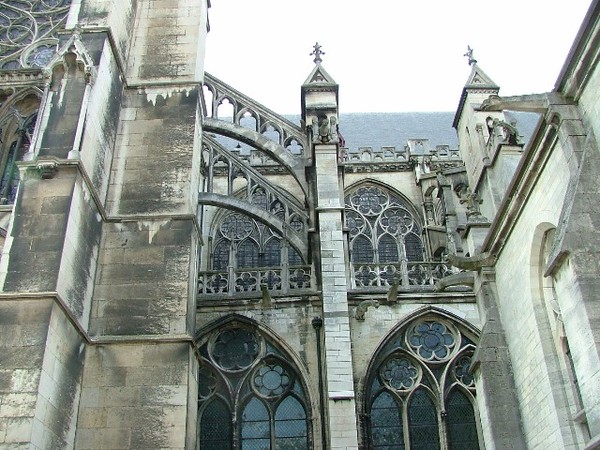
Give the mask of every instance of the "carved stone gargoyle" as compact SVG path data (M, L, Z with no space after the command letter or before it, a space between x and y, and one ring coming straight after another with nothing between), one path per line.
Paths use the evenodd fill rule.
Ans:
M365 319L365 314L368 308L372 306L376 308L379 308L379 301L371 299L362 301L355 309L354 312L354 318L359 321L364 321Z
M465 270L465 272L457 273L441 279L435 283L435 291L442 291L452 286L474 286L475 282L475 271L484 267L493 265L496 259L496 255L486 252L470 257L463 257L452 254L447 255L447 262L452 266Z

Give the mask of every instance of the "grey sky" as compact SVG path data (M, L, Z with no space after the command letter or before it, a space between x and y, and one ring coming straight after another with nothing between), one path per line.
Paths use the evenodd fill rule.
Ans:
M340 85L340 109L344 112L451 111L456 108L461 90L470 72L464 53L470 44L480 67L501 87L501 96L547 91L552 89L590 3L590 0L505 0L498 2L475 0L371 0L367 1L343 0L212 0L209 16L211 30L207 39L206 70L241 91L280 113L299 113L300 86L313 68L311 50L317 40L323 47L323 66Z

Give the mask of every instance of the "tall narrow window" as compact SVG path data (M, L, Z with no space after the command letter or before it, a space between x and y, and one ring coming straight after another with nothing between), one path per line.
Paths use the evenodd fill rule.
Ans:
M478 448L478 437L473 406L467 395L458 388L454 388L447 397L446 402L447 424L449 447L450 450L457 450Z
M201 448L216 448L224 450L231 449L232 441L232 425L231 414L228 407L222 400L216 398L211 401L201 413L200 425L200 444Z
M400 450L407 449L416 450L456 450L460 449L479 450L479 441L476 418L473 405L475 392L474 381L469 371L472 356L475 349L474 334L463 328L449 318L429 313L406 324L393 334L375 355L368 371L365 409L367 433L366 447L371 449ZM444 428L442 418L444 411L447 415Z
M24 155L28 151L33 133L36 120L37 114L33 114L28 117L15 117L11 116L0 125L0 149L2 149L2 153L0 157L0 168L1 172L0 183L0 204L10 204L14 203L20 178L18 169L16 163L23 160Z
M275 343L270 342L259 332L248 324L232 323L205 336L200 344L199 416L199 449L206 450L235 448L245 450L284 450L288 449L301 450L310 448L310 434L305 389L291 360Z

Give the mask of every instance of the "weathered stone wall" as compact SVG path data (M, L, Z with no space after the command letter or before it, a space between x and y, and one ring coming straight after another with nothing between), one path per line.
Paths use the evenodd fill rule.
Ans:
M189 299L195 297L190 288L191 267L196 267L192 259L195 255L194 228L191 220L168 220L158 221L148 220L105 224L97 273L90 331L91 335L191 335L188 314L194 315Z
M179 83L201 81L203 76L204 37L206 32L206 2L191 2L187 0L138 0L133 34L127 64L127 77L131 85L147 82L157 83L175 81Z
M104 207L109 180L109 175L119 118L123 88L123 84L110 40L101 34L103 38L97 45L101 51L95 76L91 81L92 86L85 106L87 108L79 157L86 172L91 182L99 201Z
M75 449L95 449L136 448L143 449L184 449L190 440L189 435L195 436L195 431L186 428L188 414L194 416L197 401L188 391L188 386L194 390L191 361L191 347L186 343L140 343L131 345L114 343L107 345L97 345L89 348L86 355ZM193 399L191 409L188 402Z
M66 305L74 318L86 329L90 320L92 293L94 289L95 277L101 234L101 218L95 203L92 198L85 178L78 173L73 189L67 224L64 232L65 234L56 289L57 293ZM68 197L56 199L56 204L60 205L60 200L67 201ZM48 207L48 212L52 211Z
M516 220L515 226L496 264L496 282L500 315L505 330L513 367L516 387L523 421L523 428L528 446L532 448L567 448L574 445L570 428L573 424L568 419L568 407L560 396L565 387L560 381L552 332L549 328L545 310L539 298L539 267L531 262L534 251L534 234L539 224L548 223L554 226L558 223L570 176L563 152L559 144L553 149L552 154L531 195L526 201L528 206ZM539 252L539 241L536 248Z
M33 427L38 390L44 358L46 339L52 307L51 300L9 300L3 299L0 303L0 338L1 348L0 359L1 389L0 418L2 432L0 449L28 449Z
M23 172L14 214L8 232L2 260L2 288L4 292L50 292L55 291L70 207L75 181L74 169L60 169L53 179L43 180L34 168L29 168Z
M136 8L137 4L137 0L73 0L67 24L67 28L71 28L78 24L82 27L88 29L100 28L101 29L109 29L116 45L116 50L121 61L124 61L127 55Z
M193 173L199 171L199 152L195 152L196 148L195 135L201 131L196 128L196 110L198 106L197 88L181 86L177 88L141 88L137 90L127 90L124 96L119 128L112 166L107 208L109 215L128 216L146 214L182 214L195 215L197 206L193 201L196 196L197 187L191 184Z
M72 448L75 434L75 420L80 390L84 344L78 332L53 298L5 299L0 301L1 318L0 331L1 352L0 387L0 426L2 430L0 444L1 449L19 449Z

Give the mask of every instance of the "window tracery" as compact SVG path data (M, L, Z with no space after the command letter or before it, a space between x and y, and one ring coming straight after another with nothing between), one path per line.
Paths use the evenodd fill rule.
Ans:
M366 380L365 411L368 449L444 449L479 449L479 440L474 406L475 384L469 369L476 344L454 323L443 316L428 314L415 319L401 328L389 338L375 356Z
M393 263L401 260L416 261L422 261L424 257L424 251L421 236L421 227L419 219L411 212L411 207L400 197L374 184L370 183L361 185L348 193L345 198L346 218L346 225L349 230L350 239L351 257L353 263Z
M308 449L310 435L308 406L304 387L295 368L286 355L257 330L247 325L233 324L210 333L200 346L198 433L198 444L200 449L293 449L297 450Z
M64 27L72 0L9 0L3 2L0 11L0 69L40 68L45 67L57 51L57 31Z

